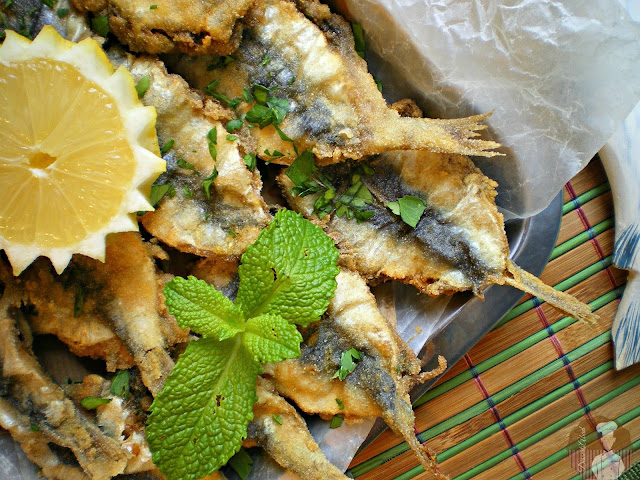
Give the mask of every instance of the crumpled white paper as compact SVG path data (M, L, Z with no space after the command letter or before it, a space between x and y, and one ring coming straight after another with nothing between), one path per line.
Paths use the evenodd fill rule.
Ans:
M502 143L506 157L474 160L484 173L500 183L497 201L507 215L526 217L543 210L561 189L596 153L619 126L640 98L640 24L634 23L616 0L423 0L345 0L349 13L363 25L368 46L374 53L375 71L393 100L405 95L414 98L430 116L450 118L494 111L488 122L490 138Z

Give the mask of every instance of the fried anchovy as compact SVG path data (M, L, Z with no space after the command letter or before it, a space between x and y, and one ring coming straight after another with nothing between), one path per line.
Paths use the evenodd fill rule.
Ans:
M74 0L70 2L81 12L96 12L101 15L108 15L109 28L121 42L129 46L132 51L156 54L180 51L191 54L201 54L208 53L227 54L233 52L238 46L242 33L242 25L239 21L245 14L255 0L154 0L154 9L149 2L142 0Z
M269 97L287 100L290 110L279 127L300 149L311 149L322 165L346 159L359 159L365 156L395 149L428 149L433 151L488 156L496 155L496 143L475 138L485 126L478 123L488 115L449 120L401 117L397 111L387 105L362 59L356 53L350 25L342 17L332 14L326 6L315 4L308 8L315 16L310 20L291 2L283 0L259 0L245 18L247 24L240 47L233 55L234 61L227 64L211 57L183 57L167 60L171 68L182 75L192 84L227 99L242 98L244 89L256 84L269 89ZM251 132L257 140L259 154L266 159L288 164L295 158L291 144L283 140L272 124L263 128L254 128ZM253 105L250 101L238 105L238 113L244 115ZM281 152L285 155L273 160L264 150Z
M251 444L255 443L261 447L280 465L293 473L306 480L335 480L347 478L342 472L327 460L309 432L305 421L291 405L276 392L271 382L259 376L256 388L258 399L253 408L254 418L249 424L247 434L247 441Z
M240 255L272 218L260 193L262 185L258 171L250 171L243 159L238 141L227 139L228 133L222 120L229 113L210 101L205 101L177 75L169 75L160 61L151 57L126 56L115 60L124 63L137 82L146 76L149 80L149 87L141 99L144 104L155 106L158 115L156 126L160 145L174 145L166 152L167 170L156 182L156 188L163 186L170 189L159 202L158 210L146 214L142 219L143 224L150 233L163 242L180 250L203 256L219 255L226 256Z
M359 178L371 193L372 201L366 208L374 214L370 220L362 222L332 213L319 222L327 233L334 238L341 252L340 261L346 266L359 272L370 281L393 279L416 286L421 292L433 295L469 290L481 297L484 288L491 284L508 284L539 297L574 317L589 320L594 318L589 307L567 294L552 289L533 276L524 272L509 260L509 250L502 216L495 205L496 183L483 175L466 156L434 153L426 151L394 151L376 157L369 163L375 172L371 175L363 175ZM415 196L425 201L425 211L413 229L386 205L406 196ZM317 222L313 204L321 193L300 197L290 193L294 183L282 172L277 178L291 207ZM329 166L322 171L339 191L351 182L349 165Z
M284 396L291 399L305 412L319 414L325 418L340 414L346 419L357 419L374 415L382 417L392 430L401 435L416 454L427 471L433 470L434 462L426 450L416 439L413 427L415 420L408 393L413 386L443 372L447 364L441 356L439 368L431 372L421 372L420 361L378 310L375 299L363 279L353 272L342 270L337 277L338 286L335 297L331 300L328 311L320 322L312 325L306 333L306 339L302 346L302 354L299 358L265 366L265 375L272 379L277 390ZM335 373L340 369L342 353L354 348L362 355L353 371L342 381L335 377Z

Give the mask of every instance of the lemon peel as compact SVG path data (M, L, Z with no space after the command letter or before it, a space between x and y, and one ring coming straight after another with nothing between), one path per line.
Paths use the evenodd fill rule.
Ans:
M4 249L16 276L38 256L48 256L58 273L64 271L74 253L82 254L104 261L106 236L111 233L139 230L134 212L154 210L148 199L151 184L167 167L160 156L155 128L156 108L140 104L132 77L124 67L114 69L99 44L90 38L77 43L65 40L50 26L45 26L33 42L9 30L0 49L0 229L0 249Z

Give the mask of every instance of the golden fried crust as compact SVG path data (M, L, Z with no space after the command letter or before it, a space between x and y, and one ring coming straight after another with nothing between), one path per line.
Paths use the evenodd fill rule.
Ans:
M153 0L157 8L151 9L149 2L138 0L72 0L72 4L81 11L107 11L109 15L109 27L121 42L128 45L132 51L156 54L182 51L191 55L210 54L230 54L238 47L242 34L242 26L239 21L244 15L255 0Z
M248 440L260 446L277 462L282 466L305 480L335 480L347 478L343 473L328 461L307 429L306 423L293 407L283 398L277 394L271 382L259 376L256 387L258 402L253 406L254 418L248 428ZM279 423L273 418L277 415Z

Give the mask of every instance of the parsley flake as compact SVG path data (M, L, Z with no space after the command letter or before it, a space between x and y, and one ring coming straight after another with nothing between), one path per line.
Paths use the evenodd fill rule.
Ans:
M341 415L334 415L329 426L332 430L341 426L343 422L343 416Z
M149 9L152 10L154 10L158 8L157 4L153 4L151 5L150 5Z
M390 202L385 205L396 215L399 215L405 223L415 228L426 208L426 201L421 198L409 195L407 195L394 202Z
M243 124L242 120L240 119L234 119L226 123L225 127L228 133L233 133L237 130L241 129Z
M182 168L195 171L195 165L187 161L182 158L181 158L177 160L177 166L181 167Z
M217 61L207 66L206 69L207 71L211 71L215 69L222 68L235 61L235 57L231 55L221 55L217 60Z
M150 197L150 202L153 208L156 208L159 202L164 196L168 194L170 198L175 197L175 188L170 184L158 185L160 184L155 184L151 186Z
M212 173L207 177L203 180L202 185L203 191L207 199L210 199L210 190L213 183L216 179L218 175L218 171L217 171L216 167L213 167Z
M283 423L281 416L277 414L273 414L275 415L272 415L272 419L277 423L280 425L284 424Z
M91 18L91 28L99 35L106 38L110 31L108 20L108 15L100 16Z
M124 397L125 399L129 399L130 389L130 374L128 370L119 370L116 374L112 380L110 388L110 393L117 396Z
M365 46L364 31L361 24L355 23L351 23L354 40L354 45L356 52L361 58L365 59Z
M58 0L41 0L41 3L45 5L51 9L54 7Z
M188 187L187 186L183 186L183 192L187 198L191 198L194 196L194 192Z
M140 79L136 84L135 88L138 95L138 98L142 98L150 86L150 79L148 75L146 75Z
M245 164L249 170L254 171L257 163L255 155L251 153L247 153L243 158Z
M32 423L30 425L30 429L35 432L36 432L40 431L40 427L36 424Z
M56 13L59 18L63 18L69 14L70 10L71 9L65 8L59 8Z
M161 156L165 155L168 151L172 149L175 143L176 142L172 139L171 138L160 150L160 152Z
M100 406L110 403L112 399L110 398L88 397L84 397L86 398L81 399L80 404L81 402L82 407L88 410L92 410L97 408Z
M253 463L253 461L245 449L241 448L234 456L229 459L228 465L237 473L241 480L245 480L248 476L251 470Z
M340 398L335 398L335 400L337 404L340 409L340 410L344 410L344 405Z
M362 353L353 348L341 353L340 367L333 376L332 378L337 378L342 381L345 379L348 374L353 372L355 369L358 361L362 359Z

